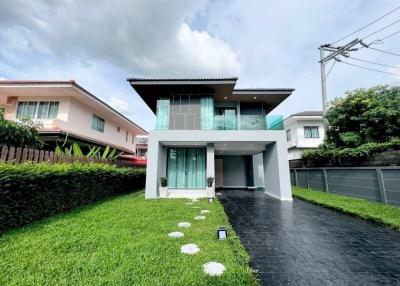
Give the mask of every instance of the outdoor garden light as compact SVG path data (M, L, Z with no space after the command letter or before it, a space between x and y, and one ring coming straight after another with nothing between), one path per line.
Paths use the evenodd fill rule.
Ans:
M219 228L218 226L217 232L217 236L218 240L223 240L227 239L228 233L226 228L222 226L220 226Z
M212 203L213 202L213 198L211 197L208 199L209 203Z

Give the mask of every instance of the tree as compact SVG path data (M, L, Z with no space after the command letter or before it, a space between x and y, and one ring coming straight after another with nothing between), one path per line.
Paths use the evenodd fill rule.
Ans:
M330 126L325 144L326 147L343 148L347 147L352 148L359 146L363 144L372 142L376 143L389 141L391 138L400 137L400 87L378 86L368 89L358 89L354 91L346 93L346 97L337 99L332 102L327 114L327 118Z
M18 147L22 147L41 148L43 144L39 138L38 130L37 132L38 125L30 120L23 120L19 122L10 121L4 118L4 109L0 107L0 145L4 144Z

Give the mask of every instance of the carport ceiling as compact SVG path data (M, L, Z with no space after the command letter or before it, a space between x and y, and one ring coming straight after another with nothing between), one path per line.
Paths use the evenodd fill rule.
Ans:
M260 153L264 151L266 143L243 142L216 142L214 146L216 155L252 155Z

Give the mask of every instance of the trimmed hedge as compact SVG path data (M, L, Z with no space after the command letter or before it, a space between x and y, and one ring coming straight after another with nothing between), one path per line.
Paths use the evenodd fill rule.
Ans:
M0 232L12 227L22 226L31 222L57 213L64 212L77 207L104 199L111 196L135 191L144 188L145 182L145 169L120 168L115 166L103 164L57 164L53 165L45 164L29 164L13 165L0 163Z

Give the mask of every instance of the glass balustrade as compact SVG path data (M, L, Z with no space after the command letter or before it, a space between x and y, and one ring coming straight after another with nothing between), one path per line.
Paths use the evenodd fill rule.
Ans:
M217 130L284 130L283 123L283 116L279 115L266 116L252 115L241 115L239 121L239 117L235 115L214 115L214 129Z

